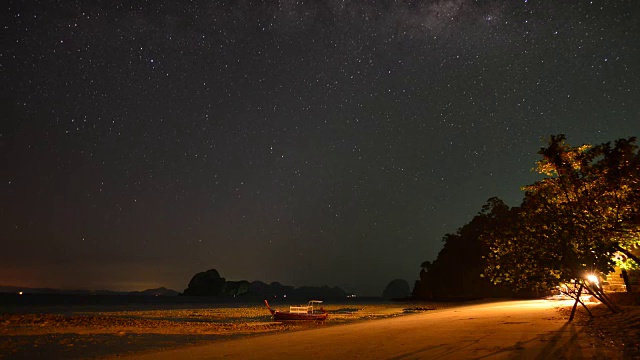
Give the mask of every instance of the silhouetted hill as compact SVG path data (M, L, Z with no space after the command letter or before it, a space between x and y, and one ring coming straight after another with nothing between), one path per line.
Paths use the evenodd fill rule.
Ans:
M226 281L214 268L207 271L195 274L182 295L191 296L217 296L259 298L272 298L305 299L341 299L346 298L346 293L341 289L337 287L321 286L304 286L297 288L276 282L268 284L261 281L257 281L249 282L245 280L237 281Z
M159 287L161 288L142 290L144 291L137 291L126 293L129 295L156 296L177 296L181 293L180 292L170 289L168 289L164 287Z
M401 299L408 298L411 294L410 286L406 280L400 279L393 280L387 285L382 294L382 298L389 299Z

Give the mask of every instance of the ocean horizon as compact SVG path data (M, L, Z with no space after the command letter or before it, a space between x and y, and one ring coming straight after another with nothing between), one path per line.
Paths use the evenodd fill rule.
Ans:
M274 306L281 304L286 305L306 303L309 299L274 297L241 296L237 297L180 296L120 295L51 294L30 294L0 293L0 313L63 313L83 311L91 312L116 311L151 309L157 310L164 309L207 308L230 308L252 306L263 307L265 298ZM364 303L379 304L393 302L379 297L357 297L359 298L326 299L326 304L349 304Z

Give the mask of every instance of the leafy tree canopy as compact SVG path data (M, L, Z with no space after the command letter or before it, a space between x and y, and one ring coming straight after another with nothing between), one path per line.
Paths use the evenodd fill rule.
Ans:
M573 147L565 143L564 134L550 137L549 144L538 152L543 157L537 164L537 171L546 177L524 188L525 196L522 206L497 227L481 235L489 247L485 275L496 284L511 285L514 289L545 290L550 289L560 284L583 278L587 273L609 273L615 264L614 252L620 254L618 261L625 264L640 262L629 250L640 245L640 156L635 138L617 140L614 145L607 143L594 146L584 145Z
M421 264L420 280L416 282L413 292L414 298L429 299L455 299L481 297L490 297L513 296L514 294L507 289L495 286L481 276L485 267L485 262L484 258L488 250L487 246L480 240L480 236L487 231L496 227L512 210L501 200L495 197L489 199L483 206L481 211L467 224L458 229L455 233L446 234L443 239L444 245L434 262L426 261Z

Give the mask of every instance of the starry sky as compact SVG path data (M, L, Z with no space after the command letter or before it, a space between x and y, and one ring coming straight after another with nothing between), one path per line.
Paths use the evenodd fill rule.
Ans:
M331 285L359 295L380 295L388 282L399 277L414 285L422 261L435 259L445 235L469 221L489 197L498 196L514 207L523 199L520 187L538 179L533 170L539 149L551 134L566 133L569 144L599 143L640 134L640 6L634 1L573 1L389 0L85 1L9 1L3 14L0 66L2 85L0 142L2 157L0 284L17 286L133 290L164 286L182 291L195 273L215 267L226 280L277 281L289 285Z

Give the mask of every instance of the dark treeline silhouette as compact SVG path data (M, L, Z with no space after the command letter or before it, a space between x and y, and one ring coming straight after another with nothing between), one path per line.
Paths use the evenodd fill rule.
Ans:
M415 299L432 300L465 300L488 297L511 297L524 294L516 294L508 288L494 285L482 275L486 265L485 258L489 249L482 241L481 235L502 222L507 220L518 208L510 208L501 200L495 197L489 199L480 212L467 224L458 229L456 233L445 235L443 239L444 245L434 262L424 261L421 266L420 278L415 284L412 295Z

